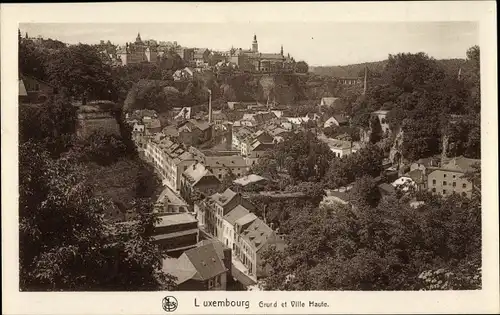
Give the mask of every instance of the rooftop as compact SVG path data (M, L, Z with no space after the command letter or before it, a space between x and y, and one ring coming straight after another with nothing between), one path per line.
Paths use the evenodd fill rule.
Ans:
M220 193L215 193L215 194L211 196L211 199L223 206L224 206L232 200L237 194L237 193L228 188L222 194Z
M256 218L240 235L255 247L256 251L260 250L268 241L269 238L273 232L273 230L259 218Z
M164 227L183 224L193 223L197 223L198 221L191 214L185 213L178 213L180 214L175 214L160 216L158 217L159 219L158 223L155 224L155 227Z
M454 158L446 164L442 166L442 168L450 170L458 171L464 173L475 171L473 165L477 164L481 165L481 160L477 159L471 159L461 156L459 157Z
M238 205L223 217L227 222L233 226L234 226L235 222L245 216L250 213L250 211L241 205Z
M257 219L257 217L256 215L252 213L249 213L245 215L236 220L235 221L234 223L235 225L244 226L247 224L251 223L253 220Z
M196 163L187 168L184 172L184 174L188 179L192 185L194 185L205 176L213 176L213 174L207 169L206 169L204 165L200 163Z
M203 280L207 280L212 278L227 271L222 261L217 253L216 249L212 243L210 243L189 250L184 253L187 257L198 273L196 275Z
M204 160L204 162L205 166L210 168L231 167L246 167L246 163L244 158L241 156L235 155L232 155L228 156L206 156Z
M176 283L179 284L191 279L204 281L212 278L227 271L213 243L207 242L184 252L178 259L168 258L164 259L162 270L167 273L177 277Z
M243 186L245 186L249 184L258 182L266 180L266 178L256 174L249 174L249 175L241 177L233 181L236 184Z

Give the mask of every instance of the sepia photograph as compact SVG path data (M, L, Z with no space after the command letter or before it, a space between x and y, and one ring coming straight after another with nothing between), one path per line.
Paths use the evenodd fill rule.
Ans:
M484 65L479 20L395 21L251 21L147 22L19 22L17 26L17 89L18 211L18 279L18 292L163 292L157 306L158 314L175 311L182 302L180 291L441 291L483 291L484 253L482 173L496 171L481 167L485 152L481 109L485 106L481 70L495 65ZM216 299L192 292L193 308L228 307L239 313L249 308L286 312L285 306L326 312L333 302L326 297L285 302L275 299L250 301L243 295L224 295Z
M480 50L476 23L461 22L320 25L168 25L20 24L19 31L20 243L20 290L469 290L481 288ZM363 49L369 36L379 47L359 54L342 54L342 49L317 53L311 43L335 38L345 50ZM284 33L299 26L307 36ZM232 34L216 40L218 34L232 28Z

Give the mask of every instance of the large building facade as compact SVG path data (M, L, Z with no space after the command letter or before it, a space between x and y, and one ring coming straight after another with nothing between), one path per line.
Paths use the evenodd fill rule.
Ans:
M146 62L156 62L158 57L158 47L154 42L150 41L143 42L139 33L134 43L128 43L117 52L118 56L121 61L122 65L136 64Z
M265 53L259 52L257 38L255 34L252 43L252 48L248 50L238 49L233 49L231 52L230 61L236 64L241 70L261 72L271 72L279 70L292 70L295 62L293 58L289 54L285 56L283 50L283 46L281 46L280 53Z

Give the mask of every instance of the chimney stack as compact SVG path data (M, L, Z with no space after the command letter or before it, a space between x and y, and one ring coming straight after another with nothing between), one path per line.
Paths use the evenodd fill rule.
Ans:
M212 108L211 99L212 93L210 89L208 90L209 94L209 115L208 120L209 118L209 123L212 123Z

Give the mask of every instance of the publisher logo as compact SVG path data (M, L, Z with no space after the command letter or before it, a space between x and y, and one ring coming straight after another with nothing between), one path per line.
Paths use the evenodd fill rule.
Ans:
M172 312L176 310L178 305L178 302L176 298L172 296L166 296L162 301L162 305L163 309L167 312Z

